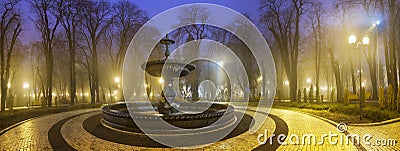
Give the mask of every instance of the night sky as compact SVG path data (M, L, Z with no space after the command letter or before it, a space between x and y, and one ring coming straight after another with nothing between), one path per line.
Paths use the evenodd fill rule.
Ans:
M178 6L186 4L195 3L211 3L225 6L235 10L243 14L247 14L252 18L250 19L258 20L258 14L259 0L234 0L236 1L230 0L167 0L169 1L163 0L133 0L134 3L138 5L140 9L144 10L150 18L168 9ZM29 4L23 1L21 4L22 5L21 10L24 14L25 20L23 28L23 32L21 38L25 44L29 44L31 42L37 41L40 39L40 35L36 30L34 25L31 19L35 19L34 13L30 10Z
M259 4L259 0L131 0L138 5L140 9L144 10L150 18L168 9L178 6L186 4L195 3L209 3L221 5L228 7L237 11L243 14L249 15L252 21L257 21L259 17L259 11L258 13ZM21 6L21 10L23 13L25 20L23 27L23 30L21 38L25 44L29 44L31 42L40 40L40 35L36 30L34 25L31 19L35 19L34 13L31 10L28 3L22 0ZM333 0L323 0L322 2L329 8ZM111 4L114 1L110 0Z

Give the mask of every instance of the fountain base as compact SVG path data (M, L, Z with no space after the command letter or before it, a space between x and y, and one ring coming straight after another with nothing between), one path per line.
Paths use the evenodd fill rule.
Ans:
M147 111L135 113L134 121L146 123L146 133L149 132L156 134L166 134L170 133L175 135L180 133L184 134L191 133L195 133L198 131L209 131L226 127L228 127L236 122L236 118L233 113L234 109L231 105L218 104L214 103L204 111L200 113L190 114L182 113L164 114L160 114L156 112L149 112L149 109L142 109ZM102 108L103 116L101 122L103 125L112 129L138 133L143 133L141 129L136 125L131 116L125 103L119 103L117 104L107 105ZM160 118L170 124L176 127L183 128L179 131L167 129L161 129L159 126L155 124ZM136 102L132 105L137 107L144 106L144 102ZM158 111L155 109L158 105L158 103L154 103L153 106L154 111ZM190 107L190 105L185 105L186 107Z

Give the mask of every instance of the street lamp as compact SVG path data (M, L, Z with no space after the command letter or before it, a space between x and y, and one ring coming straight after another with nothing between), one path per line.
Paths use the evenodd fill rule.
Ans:
M289 82L290 81L286 80L284 82L285 87L286 85L288 89L288 94L290 97L290 93Z
M29 83L26 82L23 84L23 88L28 91L28 106L30 106L30 96Z
M114 81L117 83L120 83L120 78L119 77L115 77Z
M311 83L313 81L309 78L307 78L306 81L307 83Z
M159 78L159 82L160 84L164 84L164 80L161 76L161 78Z
M363 84L362 83L362 75L361 70L362 72L362 66L361 62L362 52L366 45L367 46L369 43L369 38L366 36L363 37L361 41L357 41L357 37L354 35L350 35L348 40L350 44L356 48L358 48L360 49L359 62L360 71L359 74L359 87L360 85L359 92L359 96L360 114L360 120L362 120L362 107L361 96Z

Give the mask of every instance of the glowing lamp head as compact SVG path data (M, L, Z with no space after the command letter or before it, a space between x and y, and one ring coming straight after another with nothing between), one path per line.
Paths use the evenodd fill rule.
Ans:
M363 36L362 43L364 45L368 45L369 43L369 39L366 35L364 38Z
M115 77L114 81L117 83L120 83L120 78L119 77Z
M24 90L25 89L29 88L29 83L24 83L23 86Z
M285 80L284 83L284 85L289 85L289 81L287 80Z
M357 39L355 35L350 35L348 39L349 44L355 44Z

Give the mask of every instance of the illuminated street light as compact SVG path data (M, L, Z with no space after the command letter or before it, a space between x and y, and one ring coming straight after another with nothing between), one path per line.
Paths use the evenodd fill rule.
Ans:
M373 25L374 27L380 24L380 21L378 20L374 22Z
M162 84L164 83L164 81L162 77L159 79L159 83Z
M368 45L369 43L369 39L366 35L364 38L363 36L362 43L364 45Z
M28 90L28 108L30 105L30 90L28 89L29 87L29 83L25 82L23 85L23 88L26 90Z
M120 78L119 77L115 77L114 81L117 83L120 83Z
M307 83L311 83L313 81L309 78L307 78L306 81Z
M10 84L8 81L7 88L11 88L11 82Z
M258 83L259 82L262 81L262 76L261 76L257 78Z
M25 89L29 88L29 83L24 83L23 86L24 90Z
M360 80L359 87L360 85L359 92L359 96L360 120L362 120L362 106L361 95L362 87L365 85L362 82L362 64L361 62L362 52L365 47L365 46L369 44L369 38L366 36L363 37L361 41L357 41L357 37L354 35L350 35L348 41L349 39L349 44L350 44L356 48L360 49L359 63L360 67L359 72L359 82ZM379 23L378 21L377 23Z
M355 35L350 35L350 36L348 40L349 44L355 44L357 39Z
M289 85L289 81L287 80L286 80L283 82L285 83L283 84L288 86Z

